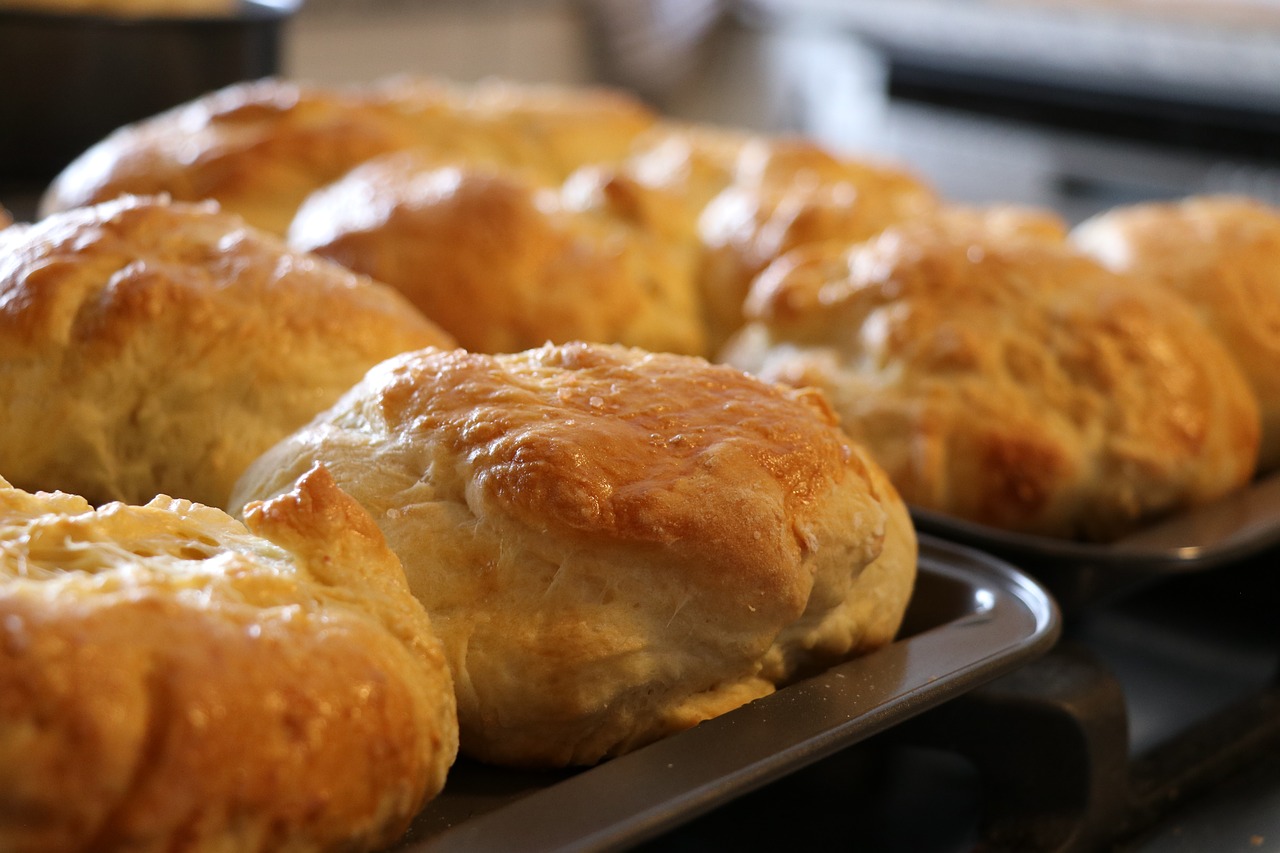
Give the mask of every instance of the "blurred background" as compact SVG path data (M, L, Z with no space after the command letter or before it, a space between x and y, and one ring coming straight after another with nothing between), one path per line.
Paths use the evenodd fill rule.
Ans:
M323 82L361 81L399 72L437 73L465 81L488 75L572 84L602 81L630 88L669 114L767 131L804 133L842 150L906 162L955 201L1047 203L1074 220L1116 203L1201 192L1234 191L1280 202L1280 2L1271 0L699 0L308 0L290 24L282 57L286 74Z
M238 13L193 20L116 20L108 16L64 13L109 5L218 4L234 0L0 0L0 200L19 208L66 162L110 129L235 80L271 72L320 83L357 83L397 73L436 74L466 82L485 76L568 84L603 82L626 87L670 115L763 131L805 133L836 149L905 163L955 201L1046 204L1074 221L1112 204L1204 192L1243 192L1280 203L1280 0L236 0Z

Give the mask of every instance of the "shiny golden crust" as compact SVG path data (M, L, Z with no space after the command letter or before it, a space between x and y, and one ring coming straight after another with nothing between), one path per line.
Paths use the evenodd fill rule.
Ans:
M416 134L415 149L434 158L473 163L482 166L500 166L537 176L555 185L583 165L613 163L628 155L636 139L658 123L658 116L640 102L616 89L517 83L492 78L469 84L451 84L436 80L399 77L370 86L371 97L401 106L414 122Z
M338 398L372 365L393 354L451 340L392 290L328 262L289 251L282 243L209 206L127 198L0 231L0 394L7 416L0 446L0 472L19 488L77 493L96 503L112 499L140 504L161 492L221 507L243 468L264 450Z
M319 460L379 523L445 644L457 687L463 750L487 760L529 765L587 763L630 749L769 692L800 668L887 643L902 617L915 569L915 539L896 492L837 428L827 403L816 393L787 391L698 359L576 343L501 357L432 350L392 358L375 369L333 408L258 460L238 484L232 505L279 492Z
M936 218L889 229L873 241L840 251L827 247L796 251L768 269L755 283L746 309L753 322L721 353L725 360L769 379L828 390L847 430L882 463L907 502L1000 527L1061 537L1110 538L1153 516L1212 499L1248 481L1255 465L1258 436L1257 403L1236 366L1185 304L1142 281L1122 279L1034 227L1020 238L1006 220L994 232L978 217Z
M663 121L637 137L624 162L626 170L644 185L665 190L685 200L694 217L718 195L736 181L743 150L759 143L760 136L748 132L708 125Z
M166 194L185 201L212 199L256 226L283 236L302 199L366 160L388 152L419 148L437 157L522 168L559 182L582 163L604 161L612 150L621 155L654 118L646 109L618 94L506 85L495 82L461 88L427 80L402 79L371 86L327 89L276 79L233 85L159 115L118 130L78 158L52 184L41 203L44 214L107 200L122 194Z
M678 203L604 167L581 169L561 187L543 187L509 170L446 165L406 152L372 160L309 198L301 207L289 231L289 243L396 287L463 346L478 352L515 352L544 344L579 340L625 344L662 352L703 353L704 343L694 280L696 256L691 245L663 237L663 228L681 213Z
M1073 242L1111 268L1148 278L1186 298L1239 364L1260 400L1262 416L1262 444L1259 467L1270 470L1280 467L1280 211L1255 200L1238 197L1198 197L1175 203L1150 203L1112 210L1077 226L1072 235Z
M709 335L716 347L744 322L742 306L753 278L771 262L797 246L832 241L851 243L871 237L889 225L932 212L938 203L932 191L912 176L889 167L837 157L806 141L755 139L743 145L736 162L733 182L709 202L699 215L698 230L705 254L701 277Z
M247 510L245 527L218 510L160 496L144 507L112 504L95 511L83 499L63 494L29 494L0 484L0 848L16 853L53 850L360 850L389 845L442 784L458 743L450 674L427 616L409 593L398 561L368 516L319 469L300 480L293 492Z
M300 201L315 188L337 178L369 157L414 145L416 138L411 121L389 105L361 97L355 92L322 90L285 81L267 80L230 86L146 120L120 128L77 158L54 180L41 201L41 215L114 199L121 195L167 195L179 201L217 200L224 209L271 233L283 234Z

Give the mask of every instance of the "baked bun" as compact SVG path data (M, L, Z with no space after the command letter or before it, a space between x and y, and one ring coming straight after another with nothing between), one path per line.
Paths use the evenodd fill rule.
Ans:
M420 153L404 152L373 159L307 199L293 222L287 239L297 249L313 252L396 287L467 349L482 352L515 352L552 342L580 340L625 344L658 351L702 354L705 346L695 282L696 250L685 236L670 230L683 213L678 202L608 167L584 167L559 187L545 187L513 170L443 163Z
M711 345L717 346L744 323L743 303L754 277L776 258L799 246L828 241L848 243L869 238L891 224L931 212L937 205L935 194L920 181L900 170L877 164L838 157L807 141L757 138L743 145L737 158L732 183L714 197L699 214L698 229L705 256L700 276Z
M933 217L891 228L869 242L842 249L829 245L798 250L771 266L756 280L746 306L751 322L721 353L723 360L771 380L828 391L846 430L882 464L908 503L1010 530L1067 538L1110 539L1157 515L1214 499L1249 481L1255 467L1258 438L1258 404L1236 365L1184 302L1143 281L1122 278L1073 250L1039 216L1023 227L1002 211L995 219L975 214Z
M356 92L323 90L278 80L266 80L229 86L145 120L118 129L73 161L53 180L40 202L41 215L110 200L122 195L167 195L178 201L217 200L226 211L239 215L252 225L282 236L301 200L316 187L333 180L374 155L411 146L416 138L410 121L387 104L369 101Z
M145 506L114 504L95 510L80 497L57 493L28 494L0 482L0 846L11 853L56 850L362 850L390 844L443 784L458 741L450 674L425 612L409 593L398 561L368 516L320 470L301 478L292 492L245 510L246 527L219 510L159 496Z
M825 400L813 392L781 389L700 359L599 345L573 344L499 356L430 350L398 356L378 366L334 407L257 460L237 486L232 507L285 490L318 461L378 520L445 645L456 683L463 751L487 761L524 765L587 764L631 749L767 694L800 671L890 642L899 624L915 577L915 539L905 508L881 472L841 433Z
M1280 467L1280 210L1244 197L1194 197L1178 203L1150 203L1114 209L1078 225L1071 236L1076 245L1113 269L1146 277L1191 302L1204 322L1238 362L1260 401L1262 422L1260 467L1269 470Z
M372 366L392 354L452 340L392 290L331 263L288 250L280 240L257 231L209 204L191 205L128 197L0 231L0 399L7 414L0 442L0 472L20 489L74 492L97 504L111 499L140 504L161 493L222 507L245 465L334 401Z
M428 80L399 79L361 87L325 88L272 79L233 85L116 131L76 159L53 182L40 203L43 214L112 199L121 194L165 194L183 201L212 199L255 226L283 236L302 199L373 156L420 146L435 156L520 167L559 182L580 165L627 152L632 139L655 121L651 112L618 93L485 82L464 88Z

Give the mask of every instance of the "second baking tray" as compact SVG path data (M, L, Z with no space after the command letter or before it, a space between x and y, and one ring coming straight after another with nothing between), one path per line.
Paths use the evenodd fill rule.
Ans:
M1117 541L1104 544L1083 543L1005 531L918 508L911 510L918 530L985 551L1015 564L1044 584L1069 617L1096 604L1180 574L1214 569L1237 563L1280 543L1280 474L1272 474L1214 502L1182 512L1153 523Z
M1057 607L1043 588L1009 565L982 553L924 536L921 540L918 582L899 640L876 652L847 662L696 727L587 770L551 772L514 771L458 760L443 793L418 817L397 850L406 853L461 850L613 850L636 845L765 784L871 736L1034 659L1050 649L1061 630Z

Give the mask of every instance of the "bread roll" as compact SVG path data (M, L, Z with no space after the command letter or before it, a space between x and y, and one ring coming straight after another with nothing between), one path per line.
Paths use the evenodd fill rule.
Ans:
M580 340L626 344L653 350L701 354L705 346L695 282L696 252L692 244L666 228L681 215L679 203L606 167L585 167L559 187L543 187L513 171L438 162L423 155L407 152L373 159L307 199L294 220L287 239L295 248L316 253L394 286L467 348L479 352L515 352L550 342Z
M485 760L520 765L586 764L629 750L768 693L801 670L889 643L901 620L915 574L915 537L904 507L883 474L842 434L820 394L778 388L700 359L596 345L573 344L499 356L428 350L395 357L374 368L342 401L256 461L237 486L232 507L288 489L296 477L320 462L379 522L444 643L457 687L463 751Z
M416 139L410 121L390 105L362 98L358 92L321 90L277 79L231 85L155 116L118 129L72 162L53 180L40 202L41 215L106 201L122 195L167 195L179 201L217 200L225 210L240 216L252 225L282 236L301 200L316 187L332 181L371 156L411 146Z
M993 225L989 216L938 216L891 228L866 243L840 249L830 245L798 250L770 266L755 282L746 307L751 323L723 350L722 359L773 381L827 390L846 430L880 461L908 503L1011 530L1067 538L1108 540L1155 516L1216 498L1248 481L1257 462L1258 404L1233 360L1181 300L1144 281L1124 279L1071 249L1041 220L1022 227L1001 212Z
M1280 211L1254 199L1221 196L1190 198L1178 203L1149 203L1114 209L1078 225L1071 235L1074 243L1113 269L1145 277L1190 301L1203 321L1237 361L1260 401L1262 422L1260 467L1268 471L1280 467Z
M452 341L395 292L328 262L288 250L283 243L208 205L192 205L128 197L0 231L0 401L7 415L0 440L0 473L21 489L75 492L98 504L111 499L140 504L161 493L216 506L224 506L232 485L248 462L338 398L371 366L398 352Z
M711 344L716 347L745 322L742 305L754 277L771 262L795 247L827 241L852 242L871 237L888 225L927 213L937 204L933 193L921 182L897 169L831 155L811 143L795 140L760 140L747 144L740 154L733 183L718 195L701 211L698 228L705 255L701 278Z
M371 97L400 105L415 124L416 149L433 157L519 171L557 185L583 165L615 163L628 155L637 139L659 123L658 115L622 90L600 87L518 83L492 77L468 84L402 76L379 82L367 88Z
M303 198L374 156L417 147L437 157L522 168L557 183L585 162L602 162L613 152L622 156L632 139L655 121L650 111L618 93L486 82L466 87L436 81L402 78L359 87L325 88L274 79L231 85L153 117L119 129L75 160L54 180L40 203L43 214L111 199L122 194L166 194L185 201L212 199L257 227L283 236Z
M79 497L58 493L29 494L0 483L0 848L13 853L58 850L365 850L395 841L424 802L440 790L457 749L456 715L449 673L428 619L406 586L400 565L369 517L320 470L303 477L292 492L245 510L247 528L217 509L159 496L144 507L112 504L96 510Z

